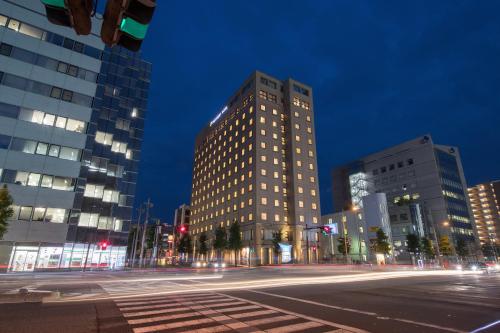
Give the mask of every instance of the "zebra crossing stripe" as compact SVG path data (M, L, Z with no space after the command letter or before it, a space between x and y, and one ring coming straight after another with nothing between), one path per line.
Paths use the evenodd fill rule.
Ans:
M307 322L284 326L266 330L266 332L271 333L286 333L299 331L313 328L321 326L323 326L323 324L318 322L313 321L309 321Z
M233 314L229 316L236 319L253 317L257 316L271 314L277 313L277 311L273 310L262 310L258 311L255 311L237 314Z
M144 311L128 313L123 313L124 318L129 318L141 316L152 315L169 313L185 311L189 310L191 309L184 307L180 307L182 308L171 308L156 310Z
M133 305L150 304L166 302L171 302L175 299L177 299L177 297L165 297L161 298L157 298L141 299L137 300L135 299L132 301L122 301L115 303L119 306ZM228 299L227 296L213 295L211 296L203 296L204 301L205 300L213 300L215 301L221 299ZM196 299L198 299L194 297L190 297L186 300Z
M162 321L172 320L186 318L199 316L201 314L199 314L195 312L194 313L190 312L192 313L187 313L175 314L159 316L145 318L137 319L132 319L128 320L128 323L132 325L151 323Z
M290 320L297 319L297 317L290 315L285 315L283 316L266 318L262 319L257 319L253 320L245 321L245 323L251 326L264 325L264 324L275 323L282 321L286 321ZM230 317L237 318L242 318L240 317L235 317L235 315L234 315Z
M147 306L139 306L123 308L120 308L121 311L134 311L138 310L155 309L160 309L173 306L172 305L171 301L170 303L153 305ZM187 307L184 307L183 310L188 310L191 308ZM182 309L180 308L175 308L178 309Z
M184 321L169 323L161 324L150 326L141 327L133 328L134 333L145 333L178 328L186 328L192 326L203 324L211 323L215 322L209 318L202 318L188 321Z
M245 310L260 309L261 307L254 305L250 305L246 306L242 306L238 307L221 309L217 309L217 311L225 313L230 312L236 312L238 311Z

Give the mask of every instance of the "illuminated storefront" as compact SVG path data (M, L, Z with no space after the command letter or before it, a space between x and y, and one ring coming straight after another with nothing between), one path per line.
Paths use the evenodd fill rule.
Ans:
M41 271L59 269L112 269L123 269L126 258L126 246L109 246L105 249L101 249L98 245L75 243L67 243L63 246L14 246L11 255L8 267L8 271L13 272L18 272Z

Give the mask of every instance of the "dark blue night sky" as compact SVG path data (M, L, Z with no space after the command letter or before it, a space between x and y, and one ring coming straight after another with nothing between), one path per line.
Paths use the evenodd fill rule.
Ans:
M330 169L337 165L429 132L437 143L458 146L461 150L467 181L471 184L500 178L500 36L500 1L357 1L353 0L337 1L163 1L159 3L151 29L143 46L143 57L154 65L138 189L137 202L145 200L149 195L155 204L153 214L171 223L175 207L190 200L191 174L195 134L220 110L227 99L250 73L257 69L281 79L292 77L313 87L314 93L319 170L323 213L329 213L332 207Z

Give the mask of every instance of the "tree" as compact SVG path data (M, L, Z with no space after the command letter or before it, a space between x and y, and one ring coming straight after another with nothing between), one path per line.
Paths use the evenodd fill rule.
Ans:
M406 235L407 243L407 251L415 255L419 254L421 251L421 244L418 235L414 234L408 234Z
M339 253L346 254L345 245L347 242L347 253L350 253L351 249L351 243L350 238L347 238L347 240L344 239L344 237L339 237L337 241L338 243L337 250L338 248Z
M215 231L215 239L213 243L213 247L217 252L217 260L220 264L221 258L221 252L226 248L227 242L227 235L226 230L223 226L219 226Z
M0 188L0 240L7 231L8 224L7 220L14 214L13 210L11 206L13 202L12 198L9 193L6 185L5 184L1 190Z
M272 240L273 246L273 251L275 255L276 259L276 262L278 262L279 254L281 250L280 245L279 245L282 241L282 232L283 231L279 230L275 232L274 231Z
M235 261L235 268L237 265L237 256L238 252L242 249L243 245L241 237L240 225L238 221L236 220L231 224L229 232L228 249L232 250L234 251Z
M434 259L435 257L434 247L433 246L431 240L425 237L421 239L421 248L424 255L426 259Z
M207 237L206 233L202 233L199 238L198 252L203 256L205 256L206 255L208 251L207 242Z
M468 244L467 243L464 239L460 238L457 240L456 247L456 251L458 256L463 259L469 254L468 248Z
M380 227L377 231L376 235L375 246L375 252L381 254L387 255L390 251L390 245L388 241L388 237L385 233Z
M452 253L451 245L450 244L449 237L447 236L441 236L439 240L439 248L441 255L446 256L450 256Z
M192 246L191 237L187 234L181 237L178 244L178 251L181 253L187 254L192 253Z
M499 252L500 248L496 245L491 243L486 243L481 246L481 250L485 258L494 260L500 251Z

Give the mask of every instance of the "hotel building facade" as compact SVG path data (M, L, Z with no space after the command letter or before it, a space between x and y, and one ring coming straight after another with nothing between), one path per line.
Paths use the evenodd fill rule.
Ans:
M94 19L92 33L88 36L77 36L72 29L50 24L45 16L45 10L40 1L22 0L0 0L0 185L6 184L13 199L14 214L9 221L7 232L0 241L0 267L5 271L24 271L62 269L119 268L124 265L141 148L151 65L141 60L140 55L120 48L105 48L99 37L100 23Z
M280 262L304 262L307 251L305 227L319 225L321 216L318 183L312 88L291 79L281 81L260 72L254 72L227 102L220 112L197 136L195 146L191 207L190 233L196 245L199 234L206 233L211 250L215 230L219 225L228 228L235 220L241 224L243 246L240 263L253 265L274 263L276 259L273 252L273 234L281 231L283 244L291 251ZM209 255L212 259L216 255L212 249ZM314 256L309 247L309 255Z

